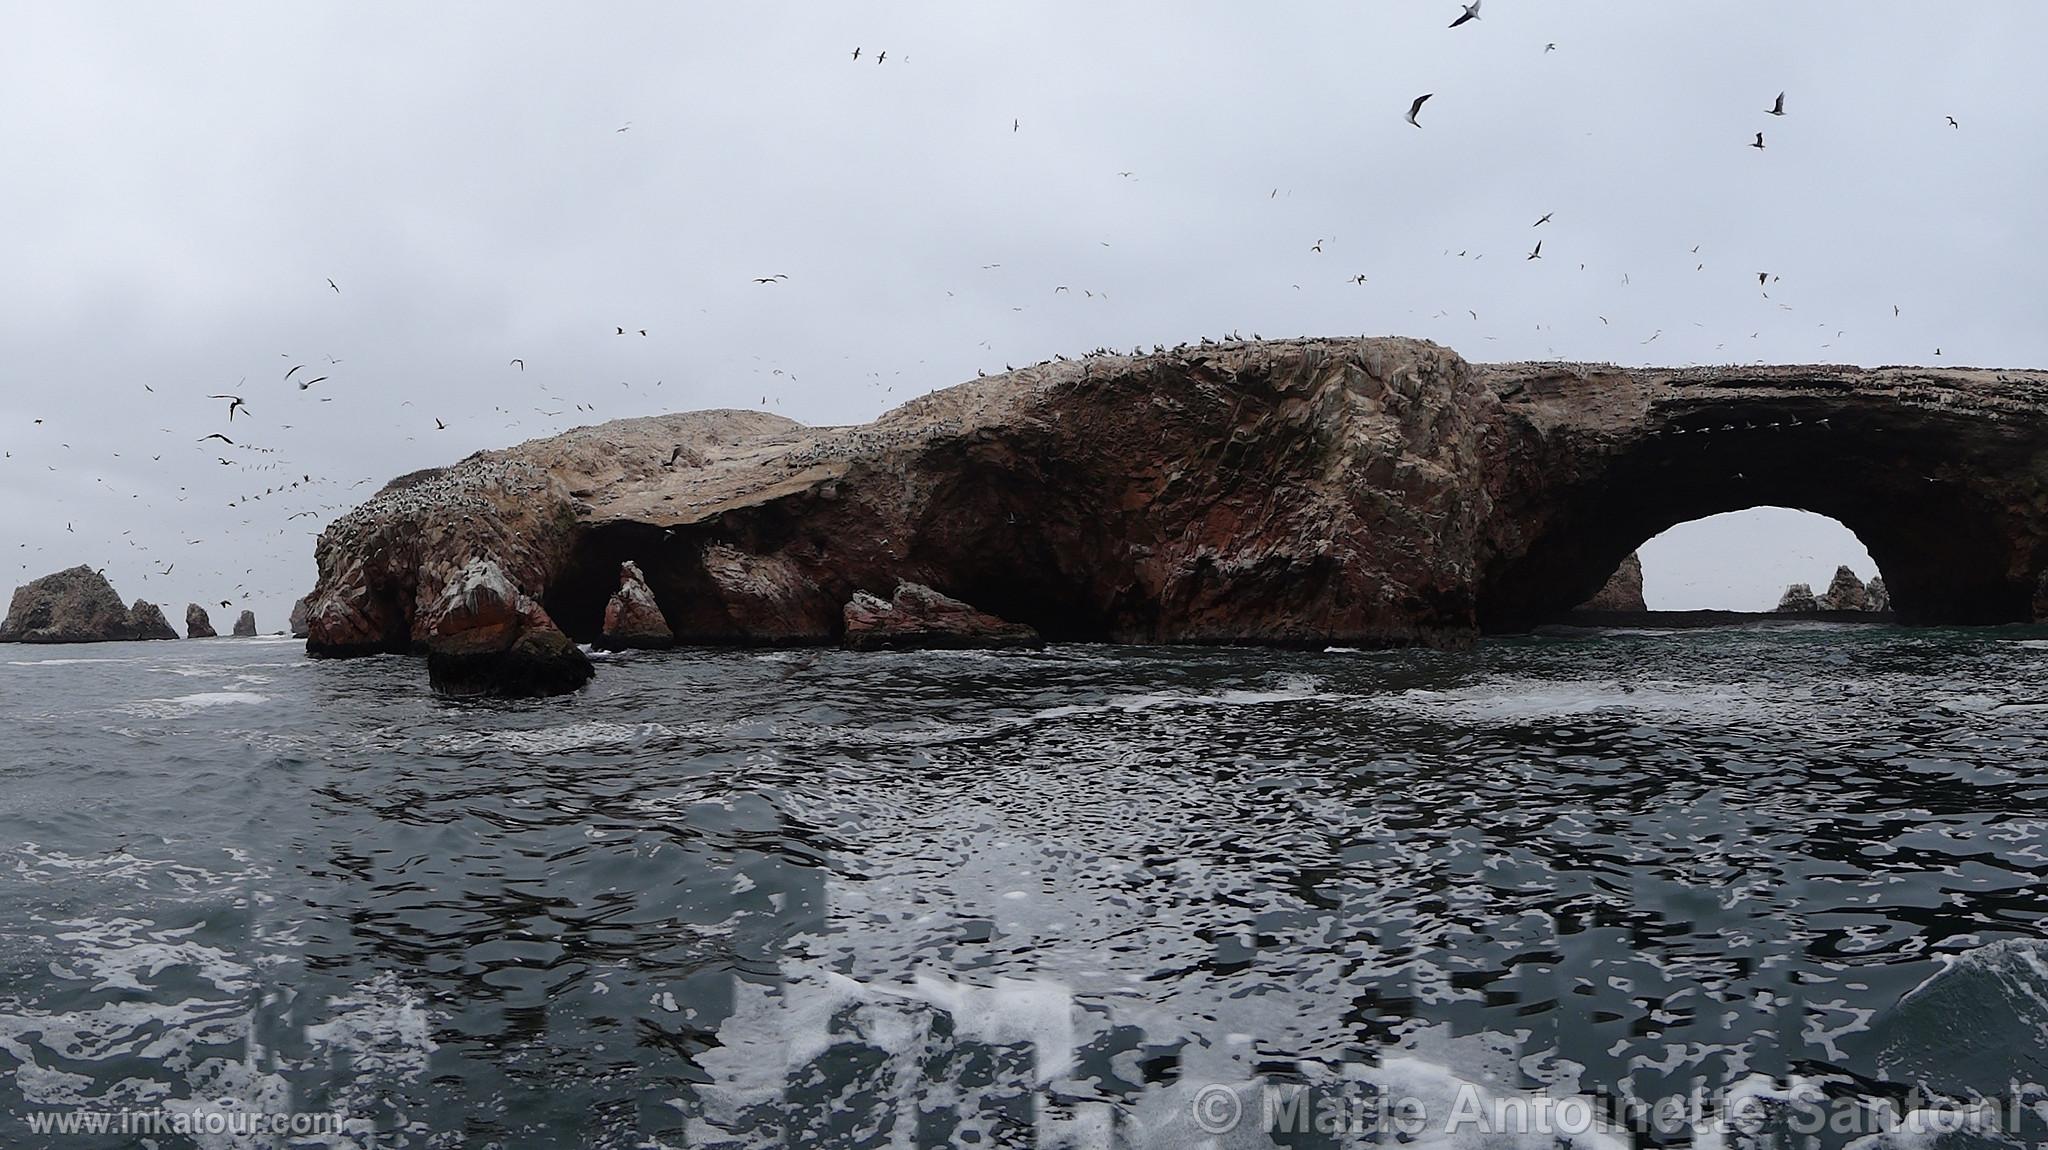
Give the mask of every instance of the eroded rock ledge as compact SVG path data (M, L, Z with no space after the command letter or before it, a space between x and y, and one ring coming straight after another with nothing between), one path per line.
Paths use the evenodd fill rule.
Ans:
M914 583L1053 640L1381 645L1454 643L1555 618L1595 593L1637 544L1677 522L1765 503L1814 509L1855 529L1884 571L1894 606L1906 622L2000 622L2047 617L2048 377L2037 373L1831 367L1636 369L1580 364L1473 365L1434 343L1389 338L1239 343L1043 364L934 392L859 427L809 428L766 412L716 411L612 421L400 478L322 534L307 622L309 651L327 655L424 650L437 603L472 559L488 559L552 626L580 642L598 639L624 563L634 562L677 644L825 644L845 638L848 602Z

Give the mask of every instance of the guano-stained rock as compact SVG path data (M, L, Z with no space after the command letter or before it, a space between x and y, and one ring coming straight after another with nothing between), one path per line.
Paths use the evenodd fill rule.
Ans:
M1832 578L1828 589L1818 597L1817 603L1820 610L1841 611L1862 611L1868 609L1868 596L1864 584L1851 568L1845 565L1838 567Z
M637 564L629 560L621 564L619 589L607 604L602 631L595 645L605 650L662 649L674 646L675 639L643 574Z
M1032 627L1005 621L917 583L900 583L889 600L863 591L856 591L843 608L844 645L857 650L920 648L980 648L1043 647L1043 640Z
M485 556L571 637L597 640L624 561L637 563L679 643L831 643L844 637L843 605L859 590L920 582L1056 640L1382 645L1461 642L1562 617L1597 591L1636 545L1677 523L1761 504L1800 506L1837 519L1859 535L1888 576L1888 594L1902 622L2025 622L2048 610L2048 374L1830 366L1661 369L1554 363L1474 365L1429 342L1389 338L1206 344L1146 356L1101 355L1037 365L922 396L861 427L809 428L764 412L715 411L617 421L519 445L399 479L322 533L307 649L331 655L417 649L430 632L429 609L469 559Z
M430 683L436 690L447 694L510 697L535 697L568 693L584 685L595 673L586 655L554 625L541 606L519 591L501 567L489 560L475 559L458 569L423 617Z
M186 637L190 639L212 638L217 637L217 633L211 624L209 614L200 604L188 603L185 614Z
M1890 610L1890 600L1882 576L1874 574L1866 585L1867 609L1874 612L1885 612Z
M106 578L90 567L81 565L40 578L15 589L5 621L0 623L0 642L67 643L178 638L157 607L140 599L127 608Z
M1797 583L1788 586L1775 609L1779 613L1810 612L1820 609L1809 584Z

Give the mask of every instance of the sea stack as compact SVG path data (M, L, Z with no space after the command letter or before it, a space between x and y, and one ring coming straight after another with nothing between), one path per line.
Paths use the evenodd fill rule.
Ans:
M292 637L302 639L308 638L310 616L309 597L302 597L294 603L289 618L289 630Z
M1844 565L1838 567L1832 578L1828 589L1816 600L1820 609L1832 611L1864 611L1869 609L1868 595L1864 584L1851 568Z
M1643 571L1639 555L1631 551L1600 591L1578 606L1577 611L1618 612L1639 613L1648 611L1643 592Z
M1817 602L1809 584L1795 583L1788 586L1775 609L1779 613L1810 612L1818 609Z
M603 650L662 649L674 646L675 639L640 568L635 562L629 560L621 563L619 588L607 603L602 632L593 644Z
M232 634L237 637L253 637L258 634L256 620L252 610L244 609L233 626Z
M178 638L156 606L140 599L127 608L104 575L84 565L47 575L15 589L5 621L0 623L0 642L65 643Z
M211 624L209 615L201 605L189 602L185 612L186 637L192 639L213 638L218 634Z

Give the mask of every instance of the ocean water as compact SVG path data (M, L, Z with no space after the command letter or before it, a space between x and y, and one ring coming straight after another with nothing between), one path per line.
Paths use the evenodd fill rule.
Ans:
M606 658L586 693L544 703L484 704L432 698L421 665L397 658L316 663L282 640L0 648L0 1146L759 1147L983 1146L1920 1147L2037 1144L2048 1061L2048 631L1791 627L1670 633L1592 633L1493 641L1463 653L1062 647L1035 654L690 651ZM132 1112L334 1115L318 1133L35 1134L38 1115ZM1801 1104L1827 1108L1829 1130L1799 1126ZM1677 1097L1689 1100L1676 1123L1642 1116ZM1310 1129L1303 1099L1346 1117Z

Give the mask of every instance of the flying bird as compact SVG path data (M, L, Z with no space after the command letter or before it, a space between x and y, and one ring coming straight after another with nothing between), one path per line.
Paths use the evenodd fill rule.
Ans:
M340 290L333 280L328 277L326 281L330 287L336 294L340 294Z
M1528 260L1535 260L1541 258L1540 254L1542 245L1542 241L1539 240L1532 251L1525 259Z
M247 412L246 404L241 397L227 394L209 395L208 398L217 399L224 399L230 401L228 409L230 422L234 418L237 408Z
M1019 130L1021 120L1013 118L1013 134Z
M316 384L327 380L330 377L324 376L320 376L307 381L300 382L298 386L301 391L307 390Z
M1780 92L1777 97L1772 108L1767 109L1767 113L1776 116L1783 116L1786 114L1785 109L1785 92Z
M1946 117L1948 125L1954 128L1959 128L1959 124L1954 117L1951 115Z
M861 48L857 46L852 53L852 58L855 62L860 58Z
M1555 50L1557 45L1553 42L1546 44L1544 51L1547 54Z
M1764 137L1762 132L1756 133L1754 142L1747 146L1761 150L1765 148Z
M1406 121L1413 126L1420 127L1417 117L1420 110L1426 101L1433 97L1433 93L1426 93L1415 98L1406 116Z
M294 373L304 367L306 365L297 365L290 369L283 378L285 381L289 381Z
M1539 227L1548 222L1552 219L1554 213L1546 213L1534 223L1531 227Z
M435 420L437 430L445 430L446 426L444 422L437 417Z
M626 330L621 327L615 327L615 334L619 336L623 336Z
M1368 282L1367 277L1361 273L1350 278L1349 282L1361 286Z
M1757 276L1760 286L1766 284L1768 275L1768 273L1760 271Z
M787 274L778 274L773 276L761 277L755 277L753 281L758 284L767 284L786 280L789 278Z
M877 54L876 61L878 64L882 62L886 59L886 49Z
M217 439L231 446L234 446L234 441L223 434L219 433L214 433L201 438L196 442L204 442Z
M1479 18L1482 0L1473 0L1468 4L1463 4L1463 10L1461 14L1449 27L1456 28Z
M523 360L524 359L514 358L509 361L510 365L515 365L523 372L525 366Z

